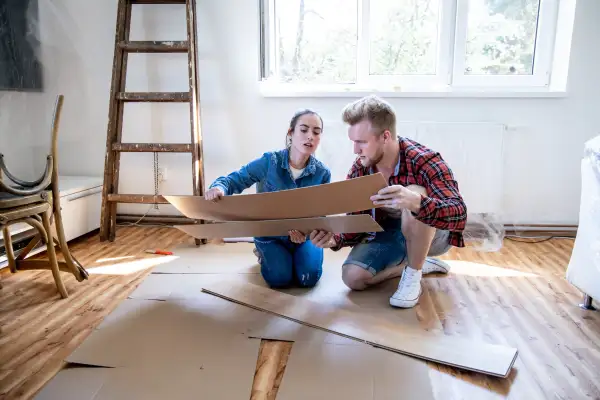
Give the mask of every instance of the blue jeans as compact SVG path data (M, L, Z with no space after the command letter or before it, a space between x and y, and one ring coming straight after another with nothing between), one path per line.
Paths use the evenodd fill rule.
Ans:
M314 287L322 275L323 255L323 249L316 247L308 240L301 244L294 243L287 237L262 237L253 239L261 259L261 273L267 284L273 288L284 288L293 286L295 284L302 287Z

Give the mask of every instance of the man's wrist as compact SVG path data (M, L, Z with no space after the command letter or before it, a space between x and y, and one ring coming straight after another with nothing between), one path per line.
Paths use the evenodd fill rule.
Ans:
M328 247L333 248L338 247L339 245L340 236L337 234L335 234L330 240L330 246Z
M417 196L415 196L415 199L412 206L410 210L412 213L416 215L417 214L420 212L424 196L420 195L422 194L417 194Z

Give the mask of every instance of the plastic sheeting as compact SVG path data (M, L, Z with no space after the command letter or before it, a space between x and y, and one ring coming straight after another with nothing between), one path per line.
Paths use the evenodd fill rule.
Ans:
M505 227L497 214L468 214L466 228L464 232L464 240L469 247L479 251L492 252L500 250L502 248L505 235Z
M600 135L585 143L584 154L581 163L581 194L578 231L571 257L566 274L568 280L584 292L595 298L600 298Z

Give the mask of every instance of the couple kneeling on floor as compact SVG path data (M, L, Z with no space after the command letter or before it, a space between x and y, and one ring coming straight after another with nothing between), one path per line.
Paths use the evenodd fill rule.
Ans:
M449 265L433 257L447 253L451 246L464 247L463 233L467 217L466 207L450 168L439 153L412 140L397 136L395 112L389 103L376 96L368 96L347 105L342 112L342 119L348 126L348 137L353 142L356 158L347 175L348 179L381 172L389 185L370 198L377 208L360 212L371 214L384 230L376 233L341 234L319 231L304 233L292 231L285 237L254 237L255 251L261 266L261 273L267 284L275 289L294 286L309 287L315 286L321 276L325 247L336 251L346 246L353 247L342 267L342 280L352 290L362 290L385 280L401 276L396 292L390 297L390 304L395 307L408 308L415 306L421 293L421 276L433 272L448 273ZM302 110L293 115L286 136L286 147L280 151L267 152L236 171L215 180L205 195L206 199L217 202L221 196L238 194L255 184L258 193L290 189L330 183L331 173L327 166L314 156L324 129L322 118L313 110Z

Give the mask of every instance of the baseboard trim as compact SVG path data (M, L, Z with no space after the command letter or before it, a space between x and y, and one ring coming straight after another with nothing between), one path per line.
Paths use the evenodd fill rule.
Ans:
M577 225L546 225L542 224L530 225L520 225L506 224L504 227L506 236L507 235L523 237L563 237L576 238L578 227Z
M163 224L172 225L193 224L198 223L194 220L186 217L181 216L165 215L156 215L148 216L132 214L119 214L116 216L117 222L136 223L140 225L149 224Z

